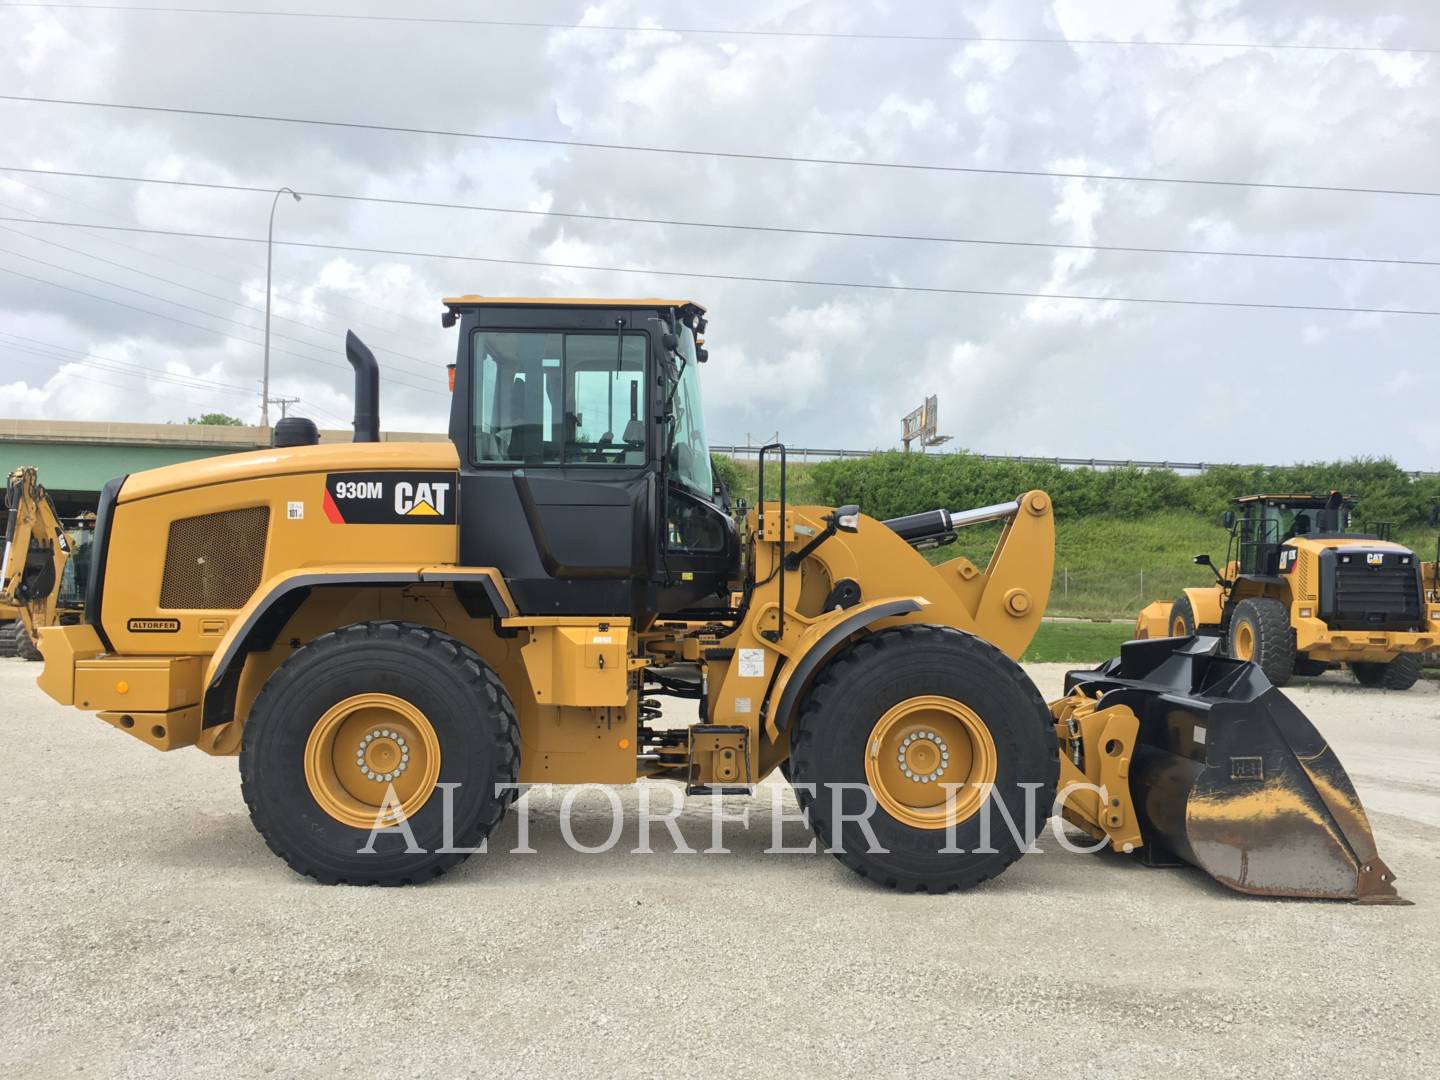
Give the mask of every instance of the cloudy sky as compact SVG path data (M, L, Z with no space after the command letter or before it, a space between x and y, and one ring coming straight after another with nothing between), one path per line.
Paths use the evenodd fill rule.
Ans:
M1440 317L888 292L863 285L1440 311L1440 266L1151 254L787 234L364 203L319 197L325 193L601 215L1047 244L1182 248L1440 262L1440 198L911 170L657 154L124 111L0 100L1 165L316 192L278 207L277 238L314 243L646 271L632 274L277 246L271 389L329 427L352 411L341 338L349 326L372 345L382 364L382 416L388 430L442 430L448 405L443 376L456 339L439 325L439 297L456 293L692 296L712 309L705 391L711 440L722 444L780 436L794 446L894 446L901 416L933 392L954 444L984 452L1267 462L1384 454L1411 468L1440 469L1440 372ZM1362 6L1340 0L1081 0L936 4L918 0L609 0L605 3L293 0L277 10L543 21L561 28L0 7L0 93L558 139L874 162L1440 191L1440 52L1124 46L836 38L801 33L1315 44L1440 50L1440 6L1421 0ZM263 237L269 195L0 171L0 217L0 263L0 416L163 421L217 409L254 421L258 413L264 245L30 224L37 219ZM781 285L681 275L685 273L836 281L844 286ZM640 33L580 28L619 25L729 31Z

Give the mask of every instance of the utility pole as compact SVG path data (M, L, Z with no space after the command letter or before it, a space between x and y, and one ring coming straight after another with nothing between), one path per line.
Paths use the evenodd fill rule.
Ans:
M272 201L267 234L267 268L265 310L264 351L262 393L261 426L266 429L270 426L269 409L271 402L269 391L270 356L271 291L273 259L273 233L276 207L281 194L290 194L297 203L302 198L288 186L277 190Z
M281 413L281 419L288 417L288 406L299 403L299 397L276 397L269 399L271 403L279 406Z

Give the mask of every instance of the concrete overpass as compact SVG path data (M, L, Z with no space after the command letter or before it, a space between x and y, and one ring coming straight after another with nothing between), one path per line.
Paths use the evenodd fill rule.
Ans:
M94 509L104 483L119 475L215 455L267 448L270 444L270 429L257 427L107 422L0 419L0 478L19 465L34 465L63 517ZM382 441L445 441L443 433L382 433ZM321 431L321 442L350 442L354 436L350 430Z

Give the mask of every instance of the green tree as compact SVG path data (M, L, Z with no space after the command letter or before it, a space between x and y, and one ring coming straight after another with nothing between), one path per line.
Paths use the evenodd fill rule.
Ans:
M240 419L221 412L209 412L196 417L189 417L186 422L191 425L218 426L244 426L243 421Z

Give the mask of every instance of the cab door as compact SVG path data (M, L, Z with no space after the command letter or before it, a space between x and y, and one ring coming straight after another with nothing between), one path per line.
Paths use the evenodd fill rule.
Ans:
M623 314L560 309L523 312L490 309L464 319L451 429L461 457L460 556L465 565L492 565L501 570L522 613L631 615L652 567L650 543L658 498L651 458L653 399L648 381L650 334Z

